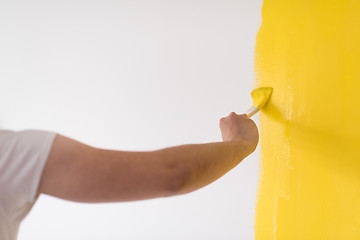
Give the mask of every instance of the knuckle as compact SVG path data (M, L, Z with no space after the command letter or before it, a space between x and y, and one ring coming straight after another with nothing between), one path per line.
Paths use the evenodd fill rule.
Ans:
M221 118L219 122L221 126L223 123L224 125L225 118L223 118L225 117Z
M232 119L236 117L238 115L234 112L232 112L227 116Z

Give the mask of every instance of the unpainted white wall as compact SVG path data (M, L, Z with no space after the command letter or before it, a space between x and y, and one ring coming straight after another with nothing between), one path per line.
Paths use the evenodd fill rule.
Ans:
M221 137L218 127L218 120L232 111L242 113L251 105L250 91L253 87L254 73L253 65L255 39L261 20L261 1L206 0L187 0L183 1L165 0L100 0L82 1L78 0L46 1L2 0L0 4L0 121L3 128L15 130L36 129L55 131L93 146L121 150L152 150L180 144L220 141ZM258 150L220 180L196 192L176 197L135 202L97 205L73 203L45 196L41 197L30 214L22 224L19 240L108 239L120 239L135 240L141 239L168 240L198 239L217 240L254 239L253 229L259 158Z

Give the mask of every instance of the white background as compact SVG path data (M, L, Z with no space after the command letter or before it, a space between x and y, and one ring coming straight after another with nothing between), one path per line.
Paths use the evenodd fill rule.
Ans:
M261 1L209 0L150 0L36 1L0 0L0 111L1 127L12 130L39 129L54 131L96 147L123 150L152 150L180 144L220 141L221 137L218 125L218 120L232 111L243 113L251 104L250 92L254 85L254 51L256 34L261 22ZM119 239L136 240L143 239L164 240L197 239L218 240L253 239L256 194L259 168L259 149L217 182L190 194L175 197L134 202L107 204L82 204L69 202L45 196L41 196L30 214L22 223L19 240L107 239Z

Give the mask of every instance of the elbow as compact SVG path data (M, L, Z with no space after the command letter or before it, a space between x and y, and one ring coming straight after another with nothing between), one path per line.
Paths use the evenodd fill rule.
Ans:
M190 174L190 170L184 166L180 164L176 164L176 166L168 166L168 175L165 188L166 188L164 197L168 197L182 194L187 193L186 188Z

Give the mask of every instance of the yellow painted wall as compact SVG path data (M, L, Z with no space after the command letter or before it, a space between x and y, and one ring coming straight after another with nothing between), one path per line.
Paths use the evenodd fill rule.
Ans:
M256 239L262 240L275 239L360 239L360 110L360 34L360 0L264 0L262 12L263 21L257 37L256 54L256 66L257 86L272 86L274 90L271 101L261 114L260 125L261 135L262 159L256 211L256 221L255 225Z

